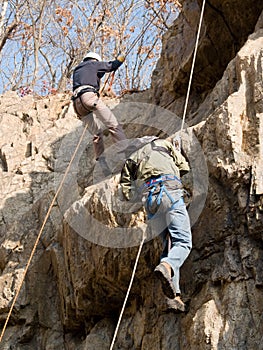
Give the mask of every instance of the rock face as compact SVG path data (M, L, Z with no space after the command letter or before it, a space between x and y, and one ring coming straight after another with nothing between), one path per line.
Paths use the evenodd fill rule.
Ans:
M262 1L256 0L252 4L250 0L239 0L235 1L223 0L212 0L206 2L195 67L192 85L189 109L193 111L207 93L211 91L215 85L221 78L230 60L234 58L246 41L249 34L253 33L255 24L262 10ZM179 102L180 97L184 99L187 89L192 59L196 38L200 15L200 7L203 1L199 0L184 2L182 13L172 27L163 37L163 53L153 74L152 82L153 98L155 102L164 106L172 106L177 109L178 116L182 114Z
M105 177L102 167L93 161L92 136L86 133L46 224L1 343L1 349L31 350L40 349L75 349L80 350L109 349L131 276L142 235L148 237L140 256L135 278L116 340L114 349L172 350L195 349L262 350L263 279L262 248L263 202L263 86L262 82L263 54L262 4L255 0L252 7L248 1L211 1L207 4L187 122L189 126L183 134L183 144L192 168L193 197L189 207L192 221L193 249L181 272L181 284L183 296L188 301L189 311L185 314L167 313L160 285L153 275L154 266L158 263L161 247L158 237L153 237L151 227L145 224L145 212L135 203L129 205L122 202L118 187L119 170L123 157L106 134L107 160L115 174ZM30 96L20 98L12 91L0 97L0 161L1 183L0 232L0 324L3 326L39 231L83 130L82 124L74 116L72 106L67 104L69 96L59 95L44 99L34 99ZM115 107L115 101L111 101L115 113L124 126L129 138L145 135L171 135L181 126L176 117L182 109L198 17L198 2L190 1L184 4L184 18L180 17L164 38L164 50L153 77L152 89L146 94L125 99ZM169 103L169 110L158 107L153 102L165 106Z

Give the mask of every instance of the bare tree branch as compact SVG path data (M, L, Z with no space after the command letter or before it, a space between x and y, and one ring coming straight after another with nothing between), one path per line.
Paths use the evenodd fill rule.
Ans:
M37 93L43 94L41 87L42 79L46 81L49 86L59 91L67 89L74 67L81 61L88 50L98 52L104 60L114 59L118 53L128 54L124 64L115 76L115 90L119 92L125 89L143 89L150 85L150 76L161 49L161 37L171 21L175 16L173 12L181 4L176 0L42 0L38 1L28 0L2 0L0 7L0 86L10 89L14 89L21 85L27 85Z

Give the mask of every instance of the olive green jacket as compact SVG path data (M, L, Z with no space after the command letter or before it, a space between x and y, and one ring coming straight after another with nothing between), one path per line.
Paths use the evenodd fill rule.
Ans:
M157 139L152 142L147 144L132 154L126 161L122 169L120 183L123 194L127 200L132 198L136 189L140 189L147 180L153 177L157 177L161 175L174 175L179 178L190 170L188 163L179 151L176 150L172 143L162 139Z

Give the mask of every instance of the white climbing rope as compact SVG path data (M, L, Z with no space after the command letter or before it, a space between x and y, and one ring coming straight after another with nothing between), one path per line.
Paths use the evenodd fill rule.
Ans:
M185 121L186 113L188 105L189 98L192 80L194 69L197 51L199 40L201 29L203 18L204 11L205 5L206 0L203 0L202 8L201 10L199 24L198 29L195 46L193 58L192 63L189 80L186 98L185 103L182 120L181 131L183 130Z
M112 350L115 342L118 331L121 321L125 308L128 298L133 282L139 259L144 242L146 238L145 233L146 232L143 232L143 236L140 244L136 259L133 270L131 278L124 302L121 310L119 318L114 334L110 348L110 350Z
M201 29L202 24L205 5L205 0L203 0L202 8L201 10L199 23L196 40L193 58L192 65L190 73L190 77L189 79L187 92L184 109L182 120L182 123L180 133L183 130L185 121L186 114L189 98L192 80L194 69L197 51L198 45ZM145 239L145 237L143 236L137 255L130 282L126 295L121 312L119 318L110 347L110 350L113 350L113 348L116 338L121 321L125 308L132 285L134 278L138 262L141 252Z
M179 135L178 144L179 151L181 151L181 134L184 127L186 115L189 99L191 86L194 69L197 51L199 40L201 29L205 5L206 0L203 0L202 8L201 11L200 16L199 23L196 40L194 52L191 69L190 74L187 91L186 97L183 114L181 127ZM171 247L171 239L169 234L168 239L168 253Z
M36 240L32 250L26 266L22 276L22 278L19 285L12 303L6 320L0 336L0 344L2 340L8 323L12 313L14 307L18 297L24 281L31 262L40 239L45 226L48 219L50 215L53 205L54 205L60 191L61 191L62 187L70 168L79 148L82 141L85 133L88 126L87 122L74 152L62 179L50 205L39 232Z

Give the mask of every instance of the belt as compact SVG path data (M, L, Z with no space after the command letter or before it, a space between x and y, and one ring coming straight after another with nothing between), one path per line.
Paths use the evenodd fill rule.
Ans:
M72 101L73 99L73 101L78 98L83 94L87 92L93 92L98 95L99 98L100 94L99 96L99 91L94 87L90 85L83 85L79 87L73 92Z
M164 181L169 181L174 180L176 181L182 186L181 180L176 176L174 175L162 175L156 178L152 178L148 180L144 183L144 186L149 187L153 186Z

